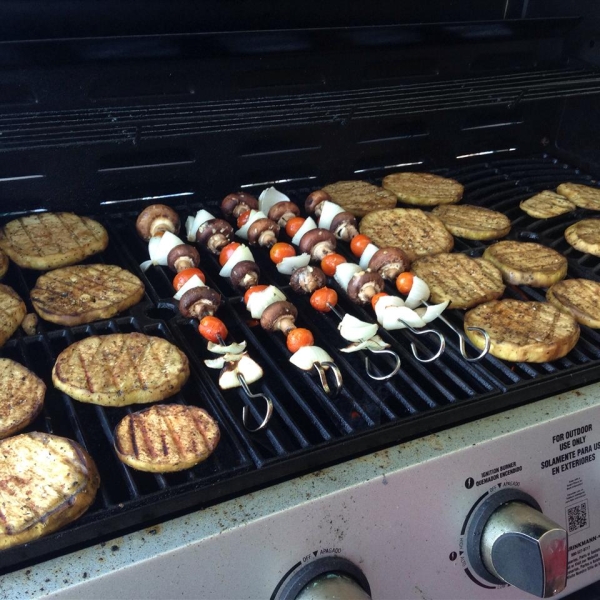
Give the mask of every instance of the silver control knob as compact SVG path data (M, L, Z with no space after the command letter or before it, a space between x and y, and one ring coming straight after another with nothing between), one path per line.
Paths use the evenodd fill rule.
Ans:
M321 576L307 584L303 590L296 597L297 600L332 600L336 599L353 600L370 600L371 598L356 581L344 575L333 573L329 573Z
M370 586L365 576L358 566L343 557L328 556L304 563L300 563L288 573L280 583L272 596L272 600L332 600L336 599L351 600L370 600Z
M566 531L534 508L522 502L510 502L503 505L494 512L484 526L481 539L481 554L484 566L497 578L522 590L541 597L550 597L562 591L566 585L568 544Z
M528 494L516 488L507 488L485 496L473 509L466 528L466 547L469 560L469 570L485 581L496 585L506 583L538 597L550 597L561 592L565 588L567 575L568 539L566 530L544 515L538 502Z

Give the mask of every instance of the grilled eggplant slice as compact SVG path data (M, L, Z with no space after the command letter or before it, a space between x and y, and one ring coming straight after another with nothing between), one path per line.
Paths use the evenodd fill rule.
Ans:
M46 389L44 382L27 368L12 360L5 358L0 358L0 439L5 438L21 430L31 423L40 412L43 406Z
M106 406L124 406L136 403L146 403L161 400L176 394L186 382L190 374L188 358L177 347L162 338L136 333L93 336L72 344L59 355L52 371L52 380L56 388L79 401Z
M115 432L115 450L120 460L129 466L138 470L152 472L173 472L189 468L208 458L216 448L220 438L220 431L217 423L206 411L195 406L188 406L176 404L154 406L145 410L127 415L117 426Z
M566 197L578 207L593 210L600 210L600 189L580 184L570 183L563 183L557 187L557 193Z
M567 262L566 258L554 250L543 245L531 242L502 241L487 247L482 256L497 267L502 273L505 282L517 285L527 285L533 287L548 287L564 278L567 273Z
M436 216L418 209L390 209L371 212L364 216L359 225L360 232L368 236L374 244L381 248L386 247L398 247L402 249L412 262L422 256L436 254L442 252L449 252L454 247L454 239L441 222Z
M557 283L547 290L546 297L548 301L560 310L573 316L579 323L592 328L600 328L600 282L584 279L567 279Z
M0 346L4 345L5 343L17 329L23 320L26 314L26 305L16 292L10 287L0 283Z
M389 191L364 181L342 181L327 185L322 189L330 196L331 200L341 206L345 211L349 212L358 217L364 216L368 212L375 210L395 208L397 200L395 195Z
M81 516L93 502L100 483L98 472L91 456L75 441L45 433L34 432L10 437L0 442L0 488L2 492L2 502L0 506L0 550L34 540L58 530Z
M572 247L581 252L591 254L595 256L600 256L600 220L596 219L584 219L572 225L565 230L565 238Z
M0 247L18 266L40 270L46 270L74 264L105 249L108 243L108 234L101 224L87 217L81 217L72 213L53 213L47 212L19 218L9 222L0 231Z
M475 327L484 329L490 336L490 354L504 360L518 362L548 362L565 356L577 343L580 333L579 325L572 316L561 312L549 303L541 302L531 302L509 299L493 301L479 305L466 313L464 323L465 333L477 348L483 349L485 344L484 335L468 328Z
M575 210L578 207L566 197L548 190L544 190L530 198L521 202L519 207L530 216L539 219L546 219L561 215Z
M450 205L439 206L433 209L432 213L439 218L450 233L455 236L472 240L490 240L502 238L508 234L511 228L511 221L504 215L496 211L482 207L464 204L456 206Z
M382 186L396 195L400 201L406 204L425 206L432 206L454 204L461 200L464 190L463 186L455 180L428 173L403 172L387 175L382 181Z
M9 266L9 259L5 252L4 253L1 249L0 252L0 279L2 279L6 274L8 270Z
M503 294L505 287L500 271L488 261L480 258L473 258L460 253L440 253L435 255L423 257L414 262L412 266L413 272L427 283L431 293L430 300L434 303L441 303L447 300L451 301L448 308L466 309L485 302L499 298Z
M136 276L117 266L100 264L70 266L54 270L40 276L30 294L33 306L39 316L47 321L68 326L72 326L112 317L140 301L144 294L144 285Z

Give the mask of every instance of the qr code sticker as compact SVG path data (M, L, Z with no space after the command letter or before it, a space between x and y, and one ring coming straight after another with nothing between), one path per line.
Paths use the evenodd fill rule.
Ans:
M587 499L577 504L566 508L568 531L570 533L588 528L589 526L588 504Z

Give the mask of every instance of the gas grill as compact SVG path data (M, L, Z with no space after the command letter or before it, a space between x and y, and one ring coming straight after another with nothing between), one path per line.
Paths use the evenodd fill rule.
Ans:
M521 591L485 577L467 552L469 530L483 498L519 488L570 534L568 593L600 579L593 557L600 520L600 474L594 460L554 473L539 464L562 453L562 442L587 436L594 453L600 429L600 332L582 326L580 341L566 357L546 364L510 363L488 356L475 363L462 359L455 331L440 321L431 324L446 337L446 352L429 364L415 360L410 344L423 356L436 352L436 337L403 331L380 334L402 360L399 373L380 382L366 376L364 352L344 354L336 315L314 312L307 298L294 294L263 250L254 251L263 282L279 286L299 310L298 325L310 328L341 370L343 385L337 394L326 394L316 376L290 365L284 337L268 334L250 320L239 292L220 276L217 258L204 253L201 264L209 285L224 297L219 313L235 341L247 340L250 354L266 372L251 388L273 400L274 414L266 429L252 434L242 424L242 408L249 406L251 422L260 423L265 405L240 389L223 392L202 361L211 357L194 321L179 315L168 268L140 269L149 248L135 233L135 220L142 208L157 201L173 206L183 219L203 207L220 217L220 200L239 188L256 195L271 184L302 206L308 193L338 179L362 179L378 184L387 173L422 170L458 180L466 187L463 202L502 211L513 223L508 239L540 242L568 257L568 277L600 280L600 258L574 251L562 236L567 226L598 214L582 209L548 220L531 219L518 206L522 200L567 181L598 187L600 62L595 38L599 13L592 3L575 2L569 7L531 2L457 3L432 2L427 15L414 6L403 14L352 4L356 12L343 17L319 6L321 20L292 8L288 20L276 8L259 23L246 6L231 14L221 5L190 12L183 3L173 2L166 14L156 2L138 23L126 7L112 6L123 21L114 21L87 2L73 9L71 21L55 7L37 6L41 16L35 28L24 7L8 11L0 28L0 208L3 222L36 210L70 210L99 219L110 234L108 250L86 261L120 265L143 279L147 293L140 304L112 319L68 328L40 321L36 336L18 331L0 352L34 370L49 385L44 411L30 428L75 439L96 459L102 483L96 501L83 517L58 533L0 553L0 588L7 596L124 597L198 597L196 559L207 565L202 597L295 598L288 590L322 574L313 565L345 573L375 597L523 597ZM190 359L191 379L171 401L202 406L218 420L222 434L218 448L206 462L174 475L141 473L121 464L113 449L113 427L134 408L105 408L76 402L52 387L51 370L57 355L69 345L91 335L136 331L163 337L179 346ZM26 302L39 274L11 265L5 280ZM503 297L544 301L545 290L509 285ZM454 251L479 257L488 244L456 238ZM374 315L340 295L340 310L370 322ZM423 530L441 528L440 556L423 562L434 541ZM395 364L389 356L369 356L371 370L381 375ZM371 508L389 525L390 534L362 521ZM452 327L463 330L463 312L445 312ZM171 586L172 568L184 564L188 573ZM267 570L254 580L251 563L256 552L256 565ZM446 521L432 514L442 498ZM396 544L409 547L412 558L403 557Z

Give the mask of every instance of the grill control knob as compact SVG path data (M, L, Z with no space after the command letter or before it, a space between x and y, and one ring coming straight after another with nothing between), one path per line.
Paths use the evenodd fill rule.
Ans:
M477 510L470 525L468 536L468 555L474 571L484 579L493 583L506 583L536 596L545 598L560 593L566 586L568 545L567 531L541 513L540 507L533 498L517 490L504 490L488 497Z
M279 585L271 600L332 600L336 599L353 600L371 600L369 585L362 571L355 565L346 559L339 557L324 557L297 567L290 572Z

